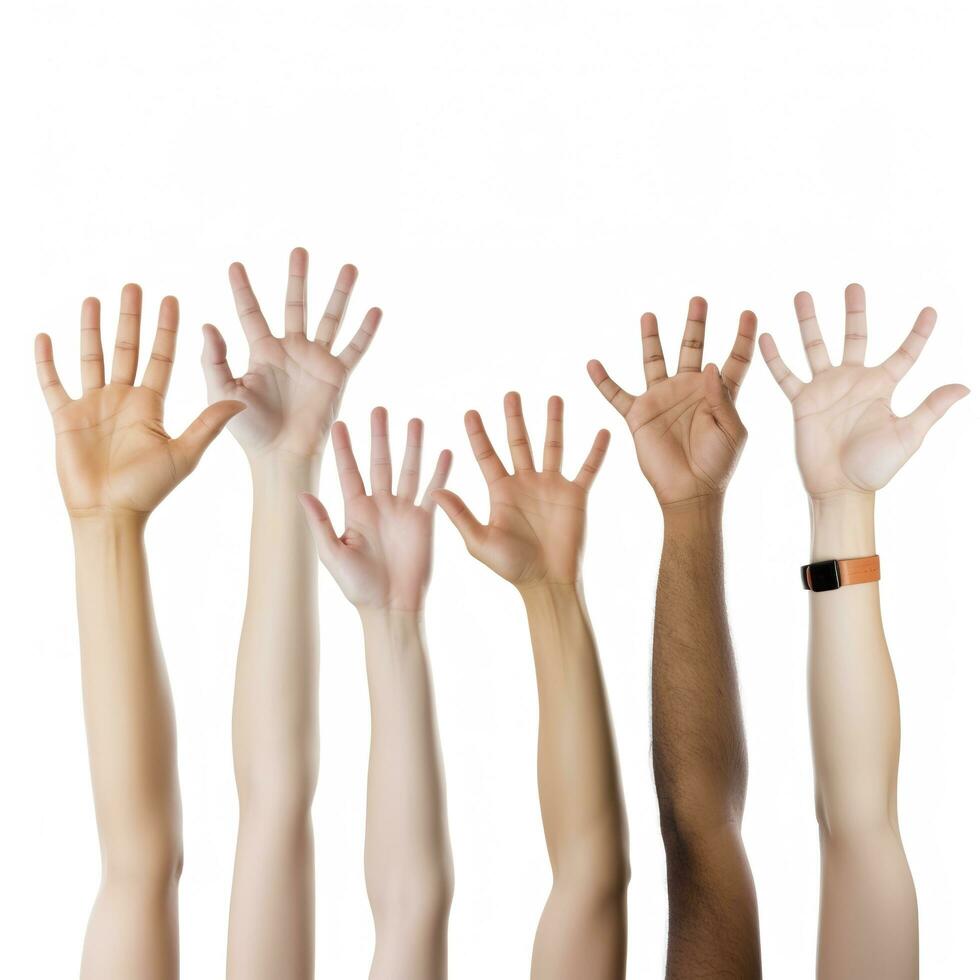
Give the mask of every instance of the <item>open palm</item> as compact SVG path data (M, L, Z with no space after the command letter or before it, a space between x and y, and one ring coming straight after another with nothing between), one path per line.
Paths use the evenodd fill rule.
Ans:
M474 411L466 413L465 422L471 447L487 483L490 496L490 515L488 525L481 525L458 496L443 489L435 494L436 500L461 533L471 554L518 588L545 582L572 584L578 580L584 539L587 495L608 446L609 432L600 431L586 460L575 480L567 480L561 473L563 442L563 402L556 396L549 399L547 428L542 471L535 469L519 395L511 391L504 400L508 437L515 472L510 475L497 455L487 435L480 415Z
M598 360L589 361L588 373L600 391L625 418L632 433L639 465L664 506L722 493L729 482L747 435L733 404L746 373L754 346L756 318L750 311L742 314L734 346L720 376L714 364L702 369L707 303L697 296L690 303L676 375L667 374L656 318L651 312L641 317L641 335L647 389L642 395L631 395L614 382Z
M923 309L901 347L880 365L869 367L864 363L867 340L866 306L863 288L854 283L845 290L845 339L842 364L833 366L822 337L810 294L798 293L795 302L802 337L813 379L805 384L786 367L770 334L760 337L760 348L772 374L793 405L797 458L805 487L813 498L843 492L871 493L883 487L916 451L930 428L954 403L969 392L963 385L952 384L935 389L910 416L897 417L889 405L895 388L919 356L936 324L936 312L930 308Z
M55 370L51 340L45 333L36 337L35 352L39 380L52 414L56 436L57 469L66 505L74 516L107 511L148 514L196 465L204 451L232 416L245 407L234 401L222 401L205 410L179 438L170 438L163 426L164 400L173 364L179 313L176 299L168 297L162 301L154 346L141 385L134 386L138 366L142 293L136 284L124 286L110 382L105 384L99 301L91 297L83 302L81 322L81 373L84 393L78 400L68 397Z
M312 494L301 495L321 560L339 584L347 599L359 608L420 611L431 575L434 501L431 493L446 484L452 458L448 450L440 453L431 482L417 505L423 430L422 421L413 418L408 425L406 449L397 491L393 495L387 412L377 407L372 414L371 473L371 494L367 495L345 424L337 422L333 427L333 443L345 505L345 530L338 538L324 505Z
M286 296L284 337L272 335L241 263L234 263L228 272L241 324L248 340L250 353L247 373L236 379L228 366L226 343L211 323L204 326L205 345L202 360L210 399L236 398L249 408L229 428L250 456L258 456L270 450L280 450L299 456L315 456L322 453L348 378L369 345L380 323L381 311L374 308L367 313L357 334L337 356L331 349L342 322L358 270L350 264L342 268L313 340L307 338L307 287L308 253L299 247L291 252Z

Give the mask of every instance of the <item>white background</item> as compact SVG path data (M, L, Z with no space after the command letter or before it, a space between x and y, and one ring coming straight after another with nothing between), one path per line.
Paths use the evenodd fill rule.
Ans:
M50 422L33 376L32 335L48 330L66 387L77 393L77 319L83 297L101 296L111 337L121 284L140 281L151 317L165 292L180 296L183 331L167 417L178 431L204 406L199 325L209 319L223 328L239 371L246 357L224 272L230 260L244 260L271 320L279 320L289 247L311 250L311 303L325 302L338 266L349 259L362 269L351 317L378 303L386 312L379 337L351 383L342 411L363 456L370 407L386 403L398 428L414 413L426 419L429 460L442 445L458 451L451 485L485 514L485 493L462 430L463 410L478 407L500 440L503 392L520 389L538 440L548 394L565 395L570 464L577 466L598 426L613 429L612 450L592 496L586 578L618 739L632 838L630 978L662 976L666 915L664 865L648 759L649 638L662 523L622 422L587 380L585 362L596 355L625 387L640 385L639 313L656 310L672 361L690 294L709 298L707 358L726 356L741 308L752 307L799 374L805 369L791 302L796 289L813 291L832 353L840 350L844 284L856 279L868 288L872 359L894 350L925 303L940 310L937 333L895 397L900 414L945 381L977 386L977 263L976 10L969 2L579 2L200 2L21 3L5 15L2 58L4 375L3 594L0 724L3 781L0 975L13 978L72 977L99 871L81 714L71 543L54 471ZM978 394L956 406L878 501L885 620L903 701L900 819L920 901L923 977L962 977L974 969L978 844L976 599ZM526 976L533 933L550 881L535 790L536 695L525 625L515 593L469 557L442 517L427 620L446 766L457 884L451 923L451 974L473 980ZM806 603L796 572L807 556L807 512L792 455L790 410L758 358L739 404L751 435L727 504L727 578L752 767L745 835L758 889L766 973L774 978L812 975L819 874L805 700ZM188 978L221 977L237 817L229 738L233 672L245 590L250 494L243 454L226 435L152 519L148 536L155 600L178 716L186 862L181 888L182 963ZM357 619L327 576L322 577L322 769L316 806L319 975L366 977L373 941L360 867L369 717ZM328 506L340 507L330 458L322 480Z

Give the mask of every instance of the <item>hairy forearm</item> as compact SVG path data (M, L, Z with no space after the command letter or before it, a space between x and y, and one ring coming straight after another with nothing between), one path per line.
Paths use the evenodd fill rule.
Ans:
M899 978L917 975L917 919L914 887L899 836L897 816L897 778L900 734L897 686L882 627L878 583L868 583L810 595L809 715L815 771L817 817L820 823L823 864L819 965L820 977L859 977L874 972ZM875 553L874 496L851 494L812 502L812 561L862 557Z
M318 629L315 554L297 497L300 491L316 489L320 461L284 456L252 465L254 496L248 594L237 667L233 715L233 749L240 804L239 839L232 896L229 937L229 975L233 977L307 977L312 975L314 916L313 837L310 810L318 772Z
M662 821L676 833L701 835L720 827L740 823L746 791L747 763L736 671L725 606L722 540L722 506L719 500L694 502L666 510L663 549L658 580L653 645L652 696L653 763Z
M107 513L73 520L84 707L95 806L103 859L103 884L87 932L82 976L175 976L177 959L176 888L182 860L180 802L177 773L174 718L170 691L155 626L143 538L145 518L141 515Z
M532 976L619 976L625 954L625 898L629 875L628 838L618 768L605 692L592 630L579 587L542 585L523 591L537 675L539 706L538 777L542 817L555 883L538 932ZM561 920L563 927L551 927L553 920Z
M667 864L669 903L667 977L719 975L761 976L758 919L754 886L740 833L747 781L747 763L736 671L725 606L722 536L722 502L711 498L665 509L664 543L658 585L654 631L652 683L652 754Z
M446 814L444 780L432 689L421 613L380 610L362 611L372 722L368 782L365 853L366 880L376 929L376 946L371 976L377 980L433 980L446 975L448 918L453 888L453 870Z

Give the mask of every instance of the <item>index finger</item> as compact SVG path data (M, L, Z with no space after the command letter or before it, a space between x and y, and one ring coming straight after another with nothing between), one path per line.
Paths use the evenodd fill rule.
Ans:
M755 346L755 338L757 327L757 317L753 312L747 310L742 313L739 320L738 332L731 352L723 367L721 376L734 401L747 373Z

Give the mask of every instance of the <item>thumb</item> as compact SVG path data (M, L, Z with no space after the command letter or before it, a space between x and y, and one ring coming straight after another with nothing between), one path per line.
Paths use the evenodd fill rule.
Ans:
M897 422L903 438L903 444L912 446L910 454L918 449L931 427L958 401L969 394L969 388L960 384L950 384L936 389L911 413Z
M244 403L232 400L215 402L203 411L172 444L179 471L178 475L181 480L195 468L204 452L207 448L221 432L230 419L246 408Z
M202 329L204 346L202 351L201 362L209 398L213 400L218 400L228 384L234 379L227 361L227 349L224 339L216 327L211 324L205 324Z
M715 364L709 363L704 370L706 386L705 391L705 396L712 414L717 424L736 442L744 437L746 430L735 408L729 391L722 381L718 368Z
M479 547L479 543L486 529L475 517L458 495L445 489L431 490L431 496L459 531L469 552L474 555L474 549Z
M318 554L322 563L329 568L331 563L328 558L332 557L340 543L325 506L314 494L304 492L299 494L299 499L302 505L304 515L311 530Z

